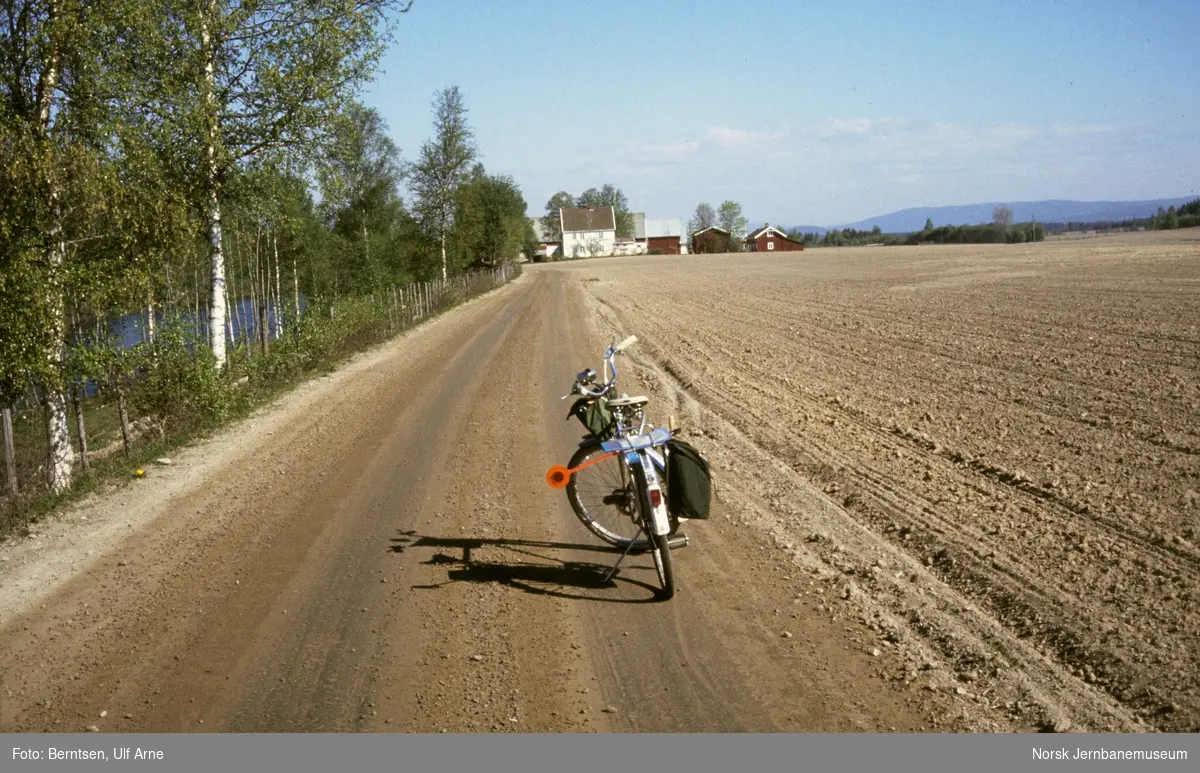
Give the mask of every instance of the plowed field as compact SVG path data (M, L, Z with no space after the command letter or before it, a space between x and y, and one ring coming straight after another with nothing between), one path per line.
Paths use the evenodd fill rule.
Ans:
M778 255L652 257L555 265L582 281L598 320L640 336L646 388L666 394L718 464L727 517L769 533L809 574L795 584L797 594L833 597L867 628L867 639L904 652L906 665L885 676L969 696L984 714L995 710L1032 725L1121 729L1200 730L1200 251L1200 234L1185 231L1019 246L956 246L824 250ZM819 508L804 498L815 486L825 497Z

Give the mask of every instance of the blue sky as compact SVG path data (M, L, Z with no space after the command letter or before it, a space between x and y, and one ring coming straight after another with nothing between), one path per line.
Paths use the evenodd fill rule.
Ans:
M653 218L689 217L699 201L739 200L750 221L830 226L909 207L1060 198L1091 200L1156 198L1200 194L1200 3L1196 2L824 2L664 2L550 3L419 0L396 22L395 39L365 100L380 111L404 157L411 160L431 133L433 94L448 84L460 86L487 170L513 176L534 214L541 214L549 195L612 183L625 192L633 209Z

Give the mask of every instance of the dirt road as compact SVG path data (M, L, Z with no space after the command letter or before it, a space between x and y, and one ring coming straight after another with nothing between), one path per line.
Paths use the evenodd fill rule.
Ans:
M714 519L688 527L695 543L676 553L679 594L667 604L654 602L650 558L634 557L613 586L600 586L596 573L615 559L575 521L563 497L542 482L547 466L567 459L581 433L557 398L610 337L645 332L595 313L581 275L536 267L519 280L361 357L334 375L316 380L240 426L191 449L127 487L92 498L18 544L0 547L0 731L573 731L808 731L1023 728L949 680L933 689L855 601L761 528L747 526L763 503L737 475L750 458L719 475ZM712 439L737 432L733 425L691 406L696 442L727 461ZM629 372L629 391L675 389L646 353ZM806 489L794 506L834 507L818 490ZM928 662L920 672L940 675L943 664Z

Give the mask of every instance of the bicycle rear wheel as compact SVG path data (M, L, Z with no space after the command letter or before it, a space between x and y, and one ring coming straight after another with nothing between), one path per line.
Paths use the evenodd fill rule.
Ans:
M638 517L636 493L628 467L619 456L615 455L573 473L565 490L573 510L585 527L600 539L616 547L625 548L638 536ZM606 453L597 442L581 446L570 459L568 467L573 469ZM635 543L633 551L649 550L652 542L644 536Z
M639 465L631 468L634 489L637 493L637 499L640 518L644 530L652 540L651 552L661 588L658 594L661 599L666 600L673 597L675 590L673 571L667 535L654 535L653 530L653 521L645 472Z

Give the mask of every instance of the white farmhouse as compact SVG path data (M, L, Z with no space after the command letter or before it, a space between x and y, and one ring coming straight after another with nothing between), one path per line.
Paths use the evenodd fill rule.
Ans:
M613 207L589 207L585 208L560 208L560 215L562 230L562 255L567 258L604 256L613 254L616 249L616 236L615 213Z

